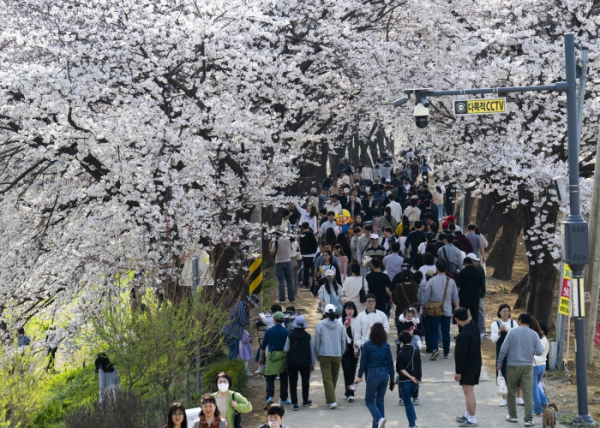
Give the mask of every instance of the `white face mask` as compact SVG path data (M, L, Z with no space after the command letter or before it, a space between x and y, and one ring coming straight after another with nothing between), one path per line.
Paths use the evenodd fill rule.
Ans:
M222 392L227 392L229 389L229 384L227 383L219 383L218 386L219 391Z

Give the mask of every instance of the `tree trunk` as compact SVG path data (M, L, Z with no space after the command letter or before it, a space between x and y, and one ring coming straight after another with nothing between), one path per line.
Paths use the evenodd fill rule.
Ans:
M319 192L321 184L327 177L327 159L329 152L329 147L328 143L324 142L320 144L316 143L312 148L307 148L307 162L303 163L299 166L299 177L293 184L284 189L283 193L286 195L300 196L309 193L312 187L316 187Z
M465 230L466 228L471 222L471 216L472 214L475 201L475 198L467 191L465 196L464 213L464 226ZM466 233L466 230L463 232Z
M495 195L486 195L480 202L478 209L477 220L481 233L485 235L488 242L487 252L491 251L499 230L507 221L504 212L504 207L496 203Z
M501 280L511 280L518 239L521 230L523 222L520 209L510 211L504 215L504 222L502 228L502 234L495 244L486 262L490 266L495 268L492 277Z

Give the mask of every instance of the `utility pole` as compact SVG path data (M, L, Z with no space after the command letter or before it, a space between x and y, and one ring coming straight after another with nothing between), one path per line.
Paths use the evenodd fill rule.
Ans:
M194 304L198 304L198 290L200 277L199 276L199 256L195 254L192 258L192 264L193 286L193 292ZM201 393L200 392L201 386L200 363L200 349L198 343L196 351L196 380L197 394Z
M600 220L595 213L600 212L600 126L598 130L596 160L594 175L592 199L590 221L590 234L591 238L590 249L590 265L587 266L584 287L585 299L585 308L588 315L586 319L586 361L593 362L594 342L598 311L598 305L600 286Z
M583 98L578 105L574 33L566 33L564 38L566 82L559 82L552 85L467 89L443 91L431 91L427 89L410 89L404 91L407 96L392 103L395 108L406 103L411 94L415 95L416 103L414 114L417 127L424 128L428 125L429 109L428 97L453 96L472 94L502 94L506 93L551 91L565 92L567 97L567 128L570 214L564 223L564 245L563 252L564 262L569 264L572 272L571 289L571 302L575 328L576 342L576 354L578 413L573 421L573 426L596 426L588 412L587 391L587 372L585 348L585 313L583 276L585 265L589 264L589 245L588 226L580 213L579 166L579 148L580 128L578 107L582 107ZM489 109L486 103L481 103L488 114L492 112L504 111L504 103L501 99L492 101ZM455 114L468 114L468 101L455 101Z

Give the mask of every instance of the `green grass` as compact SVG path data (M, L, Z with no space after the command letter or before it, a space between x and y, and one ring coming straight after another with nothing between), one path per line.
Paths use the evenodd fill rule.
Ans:
M571 426L576 415L573 413L566 413L564 414L559 414L558 419L558 421L562 424L566 426Z

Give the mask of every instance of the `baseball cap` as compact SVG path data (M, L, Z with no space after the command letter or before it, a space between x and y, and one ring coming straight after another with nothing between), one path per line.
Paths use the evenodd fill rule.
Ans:
M390 183L392 181L390 179L386 179L386 183Z
M425 274L427 275L425 276L435 276L436 274L436 270L432 269L428 269Z
M467 256L465 256L473 260L480 261L480 260L475 254L475 253L470 252L472 253L467 254Z
M336 309L335 305L329 304L325 306L325 308L324 312L327 313L335 313Z
M379 235L377 234L371 234L370 237L370 239L379 239Z
M445 216L445 220L449 221L450 222L455 222L455 217L451 215L446 217Z
M307 326L307 324L304 316L300 315L297 315L293 323L293 327L296 328L306 328Z
M276 312L271 316L276 320L283 320L285 319L285 315L280 311Z
M326 271L325 274L326 278L328 276L335 277L335 271L331 269L330 269Z
M449 223L445 221L443 222L442 223L442 228L445 229L449 228Z

